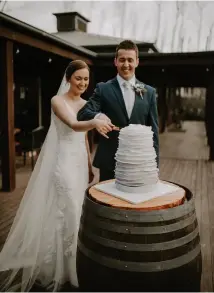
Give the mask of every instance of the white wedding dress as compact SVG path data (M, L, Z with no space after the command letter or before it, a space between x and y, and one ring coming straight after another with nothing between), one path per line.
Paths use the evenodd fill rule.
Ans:
M3 249L0 254L0 271L11 270L10 275L10 280L7 280L7 287L9 286L10 291L17 290L16 286L12 287L11 282L21 270L22 275L18 285L21 286L21 291L28 291L36 280L43 286L48 287L53 291L57 291L62 283L68 280L73 286L78 286L78 282L76 272L76 253L78 232L82 205L84 197L85 191L88 185L88 162L86 145L84 132L75 132L61 121L52 111L51 116L51 124L40 154L9 234ZM73 109L65 102L71 114L74 115Z

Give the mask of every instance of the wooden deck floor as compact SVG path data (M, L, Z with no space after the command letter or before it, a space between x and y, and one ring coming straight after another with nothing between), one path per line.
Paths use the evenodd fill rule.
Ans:
M184 126L187 132L165 133L160 136L160 154L161 158L160 163L160 173L161 179L172 181L186 186L192 191L195 197L195 205L199 224L201 243L203 265L203 269L201 287L201 292L213 292L214 288L214 268L213 264L214 258L214 163L208 161L208 149L206 142L205 132L203 123L195 122L187 122Z
M195 202L200 230L203 264L203 270L201 286L201 291L206 292L214 292L214 269L213 265L214 259L214 176L214 163L207 160L208 156L208 150L206 143L204 124L201 122L185 122L183 128L187 131L181 132L167 132L160 135L160 175L161 179L172 181L186 186L192 191L195 197ZM17 169L17 187L15 191L10 193L0 193L0 209L1 213L0 222L0 245L3 245L4 242L17 208L30 175L30 167ZM98 173L96 169L95 181L98 181Z

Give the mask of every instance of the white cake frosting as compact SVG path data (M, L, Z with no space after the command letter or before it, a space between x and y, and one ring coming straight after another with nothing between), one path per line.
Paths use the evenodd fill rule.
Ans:
M117 189L125 192L132 192L136 193L143 192L148 192L154 189L158 181L158 170L156 160L156 154L155 150L153 146L153 132L150 126L146 126L139 124L130 124L130 125L121 129L119 136L119 145L115 157L116 161L115 176L115 183Z

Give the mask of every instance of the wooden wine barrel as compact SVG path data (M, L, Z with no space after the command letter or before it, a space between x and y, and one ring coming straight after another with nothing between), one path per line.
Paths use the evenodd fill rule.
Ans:
M136 291L165 292L169 291L174 292L199 292L202 266L199 232L194 203L193 196L190 190L185 187L180 185L185 191L185 201L180 202L180 204L173 207L154 210L154 209L139 209L127 207L116 207L98 200L91 195L91 188L87 192L83 207L79 235L77 253L77 273L80 287L80 291Z

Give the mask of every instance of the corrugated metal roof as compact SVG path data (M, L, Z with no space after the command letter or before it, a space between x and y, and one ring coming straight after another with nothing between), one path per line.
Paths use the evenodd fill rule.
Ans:
M60 32L54 33L54 35L68 42L72 42L75 43L76 46L87 46L96 45L100 46L105 45L116 45L120 43L120 42L124 40L124 38L120 38L107 36L89 33L84 32L80 31L73 31L69 32ZM142 43L142 41L135 40L131 39L137 44Z
M29 32L34 35L42 39L45 39L54 43L62 47L67 47L67 49L70 49L75 52L81 54L81 53L86 56L91 57L96 57L97 55L96 53L89 50L85 48L79 47L79 45L67 40L59 37L59 36L52 34L46 32L33 26L26 23L8 15L4 13L0 12L0 23L5 23L10 26L13 27L15 26L17 31L17 29L22 31Z

